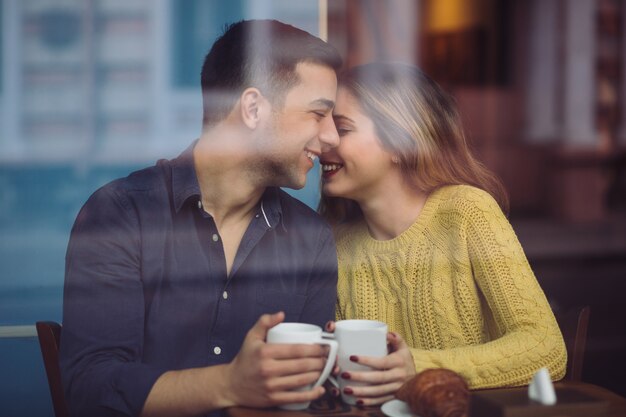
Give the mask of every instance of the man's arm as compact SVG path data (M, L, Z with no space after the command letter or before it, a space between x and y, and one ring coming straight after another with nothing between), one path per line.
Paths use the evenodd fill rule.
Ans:
M141 235L137 216L132 205L115 184L111 184L93 194L78 215L71 235L67 253L63 311L63 329L60 350L61 373L70 413L74 415L106 416L119 415L138 415L154 382L167 370L141 363L144 341L145 301L140 272L140 255Z
M272 315L263 315L248 333L238 354L230 364L201 368L166 372L157 380L149 394L142 412L141 417L170 416L193 416L213 410L239 405L254 407L266 407L289 403L306 402L316 399L324 393L322 386L305 391L290 391L296 388L316 382L325 363L325 350L319 345L270 345L265 343L266 334L269 329L284 320L284 313L280 312Z

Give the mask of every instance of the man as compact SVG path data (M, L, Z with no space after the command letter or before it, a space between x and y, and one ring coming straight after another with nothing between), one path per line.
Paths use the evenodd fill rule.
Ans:
M283 320L308 322L321 325L333 317L336 294L336 256L331 231L313 211L276 187L303 188L307 174L320 152L337 144L339 139L331 115L336 93L336 73L341 61L335 49L307 33L276 21L243 21L232 25L210 50L202 69L204 118L202 136L176 159L165 161L108 184L92 195L77 217L68 246L61 351L62 376L71 413L79 416L122 415L196 415L235 405L263 407L311 400L323 394L323 387L299 392L294 389L315 381L324 365L324 350L319 346L265 344L267 330Z

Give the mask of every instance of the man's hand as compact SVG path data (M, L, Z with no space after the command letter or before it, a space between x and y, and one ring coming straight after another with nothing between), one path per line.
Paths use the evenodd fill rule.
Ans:
M225 369L225 379L227 400L230 405L241 405L255 407L266 407L290 403L307 402L319 398L324 392L324 387L317 387L310 390L298 391L292 390L315 383L324 367L326 359L326 349L320 345L300 344L267 344L265 340L269 329L284 320L284 313L280 312L275 314L261 316L253 328L249 331L237 356Z
M325 364L327 354L325 348L319 345L299 344L266 344L265 339L269 329L284 320L284 312L271 315L263 315L248 333L238 354L232 362L228 364L166 372L156 381L147 398L141 413L142 417L171 416L194 416L214 410L232 406L266 407L290 403L307 402L319 397L325 392L322 387L301 391L290 391L316 382Z

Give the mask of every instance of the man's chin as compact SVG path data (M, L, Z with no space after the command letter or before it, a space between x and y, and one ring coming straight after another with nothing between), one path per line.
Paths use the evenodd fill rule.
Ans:
M310 169L305 170L307 171L294 172L286 179L289 184L284 186L294 190L300 190L306 186L308 173L310 172Z
M285 188L296 190L302 189L306 184L306 177L300 178L295 178L292 176L281 175L283 176L275 176L271 182L267 185L276 187Z
M304 188L306 184L306 182L302 182L304 183L292 183L288 185L283 185L282 187L291 189L295 190L299 190Z

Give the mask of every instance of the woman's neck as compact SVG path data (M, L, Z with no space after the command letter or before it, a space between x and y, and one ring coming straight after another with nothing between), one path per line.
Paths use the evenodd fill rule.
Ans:
M358 202L363 213L364 219L368 227L370 235L377 240L389 240L395 238L405 231L416 221L420 214L429 195L404 181L399 181L402 183L395 187L388 187L382 192L377 193L370 198Z

